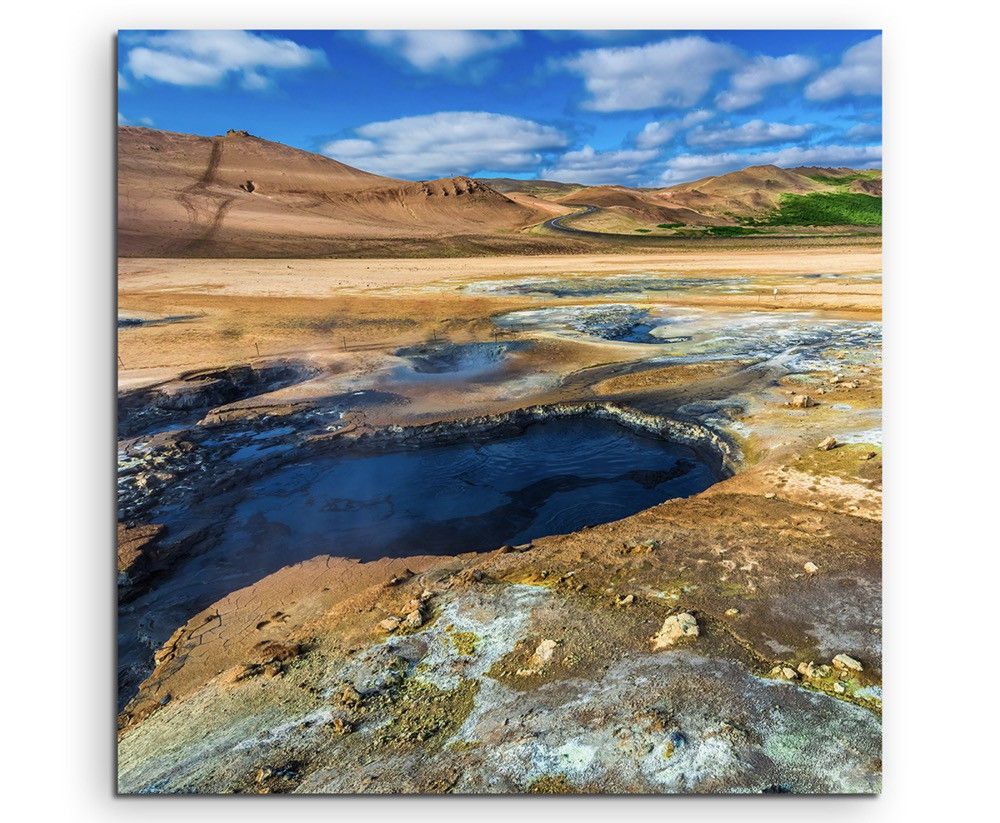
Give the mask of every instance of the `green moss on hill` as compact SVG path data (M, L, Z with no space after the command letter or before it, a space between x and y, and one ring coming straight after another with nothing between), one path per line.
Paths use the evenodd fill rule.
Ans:
M764 220L752 221L751 225L796 226L861 225L870 226L882 224L882 202L880 197L860 193L844 192L814 193L802 195L788 194L782 195L778 209Z

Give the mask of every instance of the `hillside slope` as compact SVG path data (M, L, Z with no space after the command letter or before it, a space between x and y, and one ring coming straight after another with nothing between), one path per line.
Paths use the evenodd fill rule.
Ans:
M766 164L660 189L635 189L618 186L595 186L578 189L558 197L559 204L578 207L595 206L599 210L573 223L583 229L611 232L647 231L646 226L668 230L675 227L707 227L740 226L746 223L765 224L795 200L825 195L864 194L880 198L882 189L881 173L876 170L830 169L816 167L788 169Z
M547 217L549 212L509 198L481 182L462 177L415 183L370 174L327 158L237 132L211 138L121 126L118 147L118 239L120 256L179 257L290 257L335 254L362 242L418 238L444 238L457 235L493 235L513 232Z

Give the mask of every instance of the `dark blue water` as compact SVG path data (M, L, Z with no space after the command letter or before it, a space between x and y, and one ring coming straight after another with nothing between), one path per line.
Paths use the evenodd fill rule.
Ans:
M223 526L222 538L181 565L149 593L123 607L120 617L119 653L124 698L147 671L152 651L191 616L220 598L287 565L322 554L371 559L386 556L458 553L520 543L542 536L572 532L585 526L623 518L663 501L700 492L719 479L704 460L687 447L637 435L610 422L587 419L563 419L534 424L518 437L366 455L329 455L291 463L249 483L238 502L221 513L208 503L158 513L176 535L191 523L211 518Z
M639 436L606 421L566 420L535 424L519 437L483 443L442 446L371 456L330 456L294 464L252 484L246 498L233 513L221 550L246 564L248 554L300 559L323 553L369 559L386 555L443 554L495 548L503 543L574 531L586 525L622 518L664 500L698 493L716 480L710 470L689 448Z

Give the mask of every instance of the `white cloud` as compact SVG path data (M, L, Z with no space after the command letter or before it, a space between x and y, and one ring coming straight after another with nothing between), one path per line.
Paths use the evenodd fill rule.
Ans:
M736 126L729 126L718 128L707 128L699 126L687 134L686 141L691 145L714 147L737 145L744 146L783 142L800 138L809 133L814 127L810 124L800 125L765 121L758 118Z
M542 169L542 178L593 185L612 183L622 184L637 173L641 166L653 159L658 153L654 150L629 149L605 151L595 151L591 146L585 146L581 149L568 152L562 155L553 167Z
M270 86L270 79L261 72L304 68L325 63L325 55L321 50L307 48L291 40L261 36L243 31L176 31L142 37L142 44L129 50L126 62L127 69L135 78L185 86L215 86L232 74L238 75L241 84L245 89L258 90Z
M258 91L265 90L272 87L273 83L269 78L256 71L245 71L240 78L240 87L249 91Z
M426 72L452 68L472 58L514 46L520 42L520 36L514 31L489 32L465 30L415 30L411 31L368 31L365 36L369 43L393 51L401 56L417 69Z
M133 121L125 116L119 111L117 114L117 125L120 126L133 125ZM138 118L137 123L143 126L150 127L154 127L154 122L152 118L147 116Z
M567 137L555 128L524 119L495 113L462 111L435 113L367 124L356 129L353 137L329 142L320 149L326 155L369 171L410 179L473 173L482 169L512 171L528 170L543 161L542 151L565 147Z
M716 97L717 106L726 111L734 111L760 102L764 97L764 92L771 86L790 83L801 79L815 70L816 62L802 55L791 54L780 57L758 56L731 76L729 88Z
M712 112L704 109L698 109L681 118L669 120L654 121L647 123L636 137L635 142L639 148L651 148L663 145L671 140L680 130L705 121L713 117Z
M806 87L805 95L808 99L821 101L837 99L849 95L881 95L881 54L882 36L878 35L846 50L838 66L822 74Z
M882 127L880 123L858 123L847 130L846 136L851 139L869 139L875 137L881 137Z
M685 108L693 105L706 94L718 72L738 64L738 53L731 47L696 36L688 36L643 46L586 50L564 62L565 67L582 76L590 98L585 105L589 109L605 112L633 110L661 107Z
M881 161L881 145L860 146L826 145L825 146L793 147L761 152L729 152L714 154L697 154L681 155L670 159L660 178L661 182L668 185L720 174L753 165L774 165L787 168L807 165L862 168L877 167Z

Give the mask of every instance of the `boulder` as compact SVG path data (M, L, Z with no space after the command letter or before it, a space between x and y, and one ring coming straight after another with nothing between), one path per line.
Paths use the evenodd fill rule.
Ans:
M528 662L528 666L517 671L518 676L529 676L539 674L548 664L551 660L558 645L558 641L549 639L545 639L540 642L532 656Z
M390 616L383 620L378 624L381 629L386 632L389 633L396 631L399 627L401 623L400 617Z
M406 615L401 624L402 628L407 629L416 629L423 625L423 616L419 609L414 609Z
M817 444L817 449L825 451L834 449L838 444L837 440L832 436L828 436Z
M851 671L860 672L864 670L861 662L846 654L842 653L835 656L832 661L834 667L843 671Z
M797 408L808 408L815 405L815 401L808 395L795 395L790 402L790 405Z
M678 614L667 616L659 632L651 638L654 651L665 649L675 645L679 640L698 637L699 629L696 618L688 612L683 612Z

